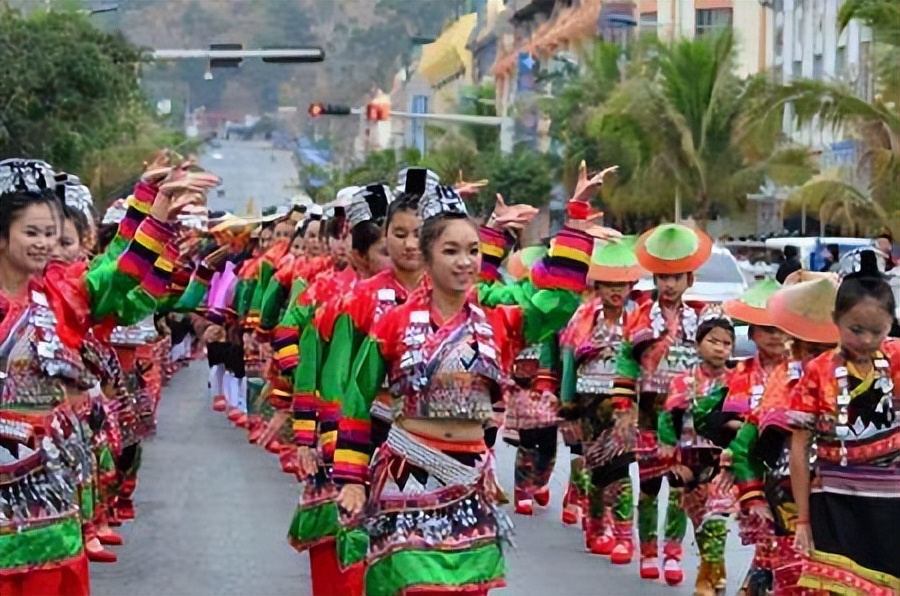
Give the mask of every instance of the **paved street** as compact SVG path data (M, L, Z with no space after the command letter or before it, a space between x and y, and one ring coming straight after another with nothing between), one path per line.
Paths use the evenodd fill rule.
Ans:
M281 472L275 457L246 443L246 434L232 428L223 415L212 412L206 394L206 365L197 361L177 374L165 392L160 407L158 436L146 443L136 498L138 520L121 528L128 544L116 548L120 558L116 565L92 565L93 593L97 596L129 595L134 596L268 595L305 596L310 593L307 558L293 552L284 539L297 496L297 484ZM509 553L509 588L494 593L513 596L662 594L673 596L692 593L696 546L688 539L687 581L679 590L639 580L636 562L625 568L613 568L608 562L584 553L580 531L563 527L559 521L561 493L568 466L560 465L552 480L553 500L550 509L531 518L516 517L518 549ZM733 531L729 545L729 594L733 594L749 562L749 550L741 548ZM512 449L500 448L498 452L501 479L511 495ZM568 458L561 453L560 462L565 465Z
M209 208L215 210L226 210L238 215L245 215L248 202L252 197L256 214L266 207L281 205L299 192L297 170L290 151L273 148L271 142L259 141L219 140L220 148L210 147L200 159L201 165L222 178L223 184L209 195Z

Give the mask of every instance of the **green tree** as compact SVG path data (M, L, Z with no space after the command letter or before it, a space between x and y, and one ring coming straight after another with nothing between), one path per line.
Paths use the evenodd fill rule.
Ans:
M146 122L147 107L137 80L137 66L142 60L141 51L126 40L122 34L108 34L97 29L83 16L74 13L34 12L26 17L16 10L0 7L0 100L0 157L27 156L45 159L59 169L79 173L87 156L138 137Z
M738 125L746 100L746 84L735 75L735 41L733 32L729 29L694 40L680 40L668 45L658 44L647 58L633 65L602 104L588 113L588 136L597 139L619 138L619 159L625 161L618 184L605 191L604 197L618 214L635 209L645 215L672 217L677 197L700 224L712 217L744 207L747 193L759 187L764 175L791 173L793 179L809 176L808 152L789 147L782 151L775 151L775 139L748 138Z
M852 209L842 210L845 222L857 216L852 227L867 229L885 213L894 214L887 220L895 225L900 213L900 116L897 106L878 97L871 103L857 96L854 91L841 83L799 79L786 85L762 84L756 91L745 116L747 127L770 128L780 125L784 110L790 105L797 127L818 126L845 132L856 137L862 148L859 163L852 171L843 170L823 172L808 182L811 187L798 189L803 200L813 204L830 203L849 205L852 201Z
M473 205L475 212L480 215L486 215L496 202L496 194L500 193L508 204L527 204L539 208L544 206L549 202L552 186L551 169L546 156L526 148L518 148L508 155L497 152L479 158L484 160L484 177L490 181L478 197L479 201Z

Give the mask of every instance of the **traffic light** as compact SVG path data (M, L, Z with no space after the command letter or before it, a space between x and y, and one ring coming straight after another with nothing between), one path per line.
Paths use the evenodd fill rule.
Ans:
M375 97L366 105L366 117L368 121L373 122L386 121L390 119L391 106L390 97L379 90Z
M235 68L239 67L242 61L242 58L238 57L236 58L213 58L209 60L209 69L218 68ZM210 44L210 50L228 50L243 51L243 45L238 43L222 43L218 44Z
M347 106L319 103L321 102L317 102L309 105L308 111L309 115L313 118L329 115L351 115L351 109Z

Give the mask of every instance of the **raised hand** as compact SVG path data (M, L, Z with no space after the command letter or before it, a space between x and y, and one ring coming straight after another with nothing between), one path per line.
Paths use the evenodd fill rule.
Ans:
M489 225L502 229L511 226L520 228L528 223L538 214L539 210L531 206L522 204L512 205L507 205L502 195L498 192L496 196L497 200L492 215L489 221Z
M618 165L607 168L588 178L586 162L582 160L579 166L579 174L574 194L571 199L572 201L589 202L593 197L597 190L603 183L606 176L611 173L617 171Z
M471 197L477 195L483 187L487 185L489 181L485 179L472 182L468 182L464 180L462 170L459 170L458 179L454 186L454 190L463 198Z

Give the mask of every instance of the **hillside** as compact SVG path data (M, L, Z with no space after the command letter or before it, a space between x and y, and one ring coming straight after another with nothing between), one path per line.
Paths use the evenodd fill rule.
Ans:
M217 70L212 81L203 80L205 65L198 61L146 67L143 80L153 95L183 100L189 96L192 106L205 105L207 109L231 112L266 112L282 105L304 106L313 101L354 104L375 86L388 87L393 76L413 49L411 37L436 36L447 20L466 7L468 0L120 0L118 12L95 17L102 26L119 28L137 45L159 48L201 48L216 42L243 43L245 47L265 47L318 45L326 49L326 63L309 65L275 65L250 62L235 70Z

